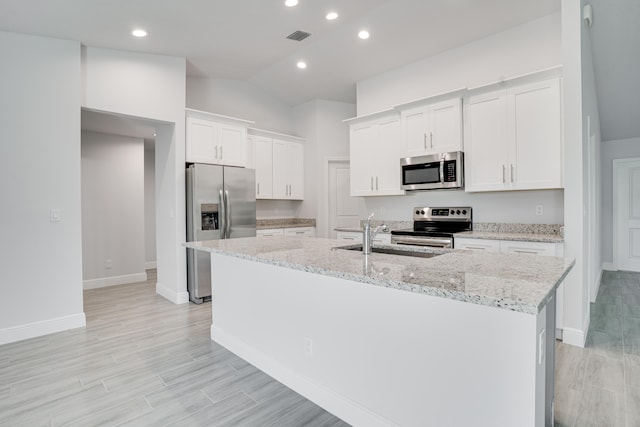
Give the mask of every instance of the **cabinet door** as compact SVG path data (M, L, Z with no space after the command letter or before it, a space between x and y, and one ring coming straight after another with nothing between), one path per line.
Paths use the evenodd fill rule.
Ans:
M507 121L507 111L506 92L503 90L495 92L470 97L468 101L467 125L465 129L465 191L493 191L507 189L508 158Z
M509 173L509 182L512 189L529 189L562 188L562 136L560 83L558 78L545 81L534 83L513 88L508 91L509 131L510 150Z
M500 252L505 253L513 253L530 254L552 256L556 255L556 243L521 241L508 241L504 240L500 242Z
M273 146L272 156L273 196L274 199L287 199L289 191L288 190L288 173L287 169L288 147L287 142L273 139Z
M344 240L349 241L355 243L362 243L363 237L363 233L361 232L352 232L338 231L337 233L337 237L335 237L339 240Z
M401 169L400 165L401 149L401 138L400 119L395 117L379 121L377 127L377 137L374 145L374 149L369 155L369 159L372 165L373 169L375 195L401 195L405 193L401 188Z
M300 200L304 199L304 153L303 145L298 143L288 143L288 172L289 194L289 199Z
M417 156L427 154L430 150L430 145L432 141L430 137L428 107L415 108L401 112L402 139L404 147L401 155L405 157Z
M429 134L427 139L430 153L439 153L455 151L462 151L462 115L461 100L458 98L453 99L430 105L430 116Z
M374 194L374 177L372 160L376 156L381 154L371 152L375 149L376 143L376 131L374 123L363 123L365 124L352 125L350 129L350 174L351 196L366 196Z
M480 251L493 252L500 252L500 241L498 240L483 239L467 238L460 238L454 237L454 249L463 249Z
M279 236L283 236L284 234L284 229L280 228L278 229L264 229L256 230L256 237L264 237Z
M254 165L256 172L256 199L269 199L273 198L273 166L272 141L270 138L254 137Z
M218 163L216 156L216 148L218 144L218 129L217 124L206 120L191 118L187 118L186 123L186 162L193 163L203 163L214 164Z
M232 166L246 166L246 152L247 136L245 128L233 126L232 125L220 124L218 127L218 145L217 156L221 164Z

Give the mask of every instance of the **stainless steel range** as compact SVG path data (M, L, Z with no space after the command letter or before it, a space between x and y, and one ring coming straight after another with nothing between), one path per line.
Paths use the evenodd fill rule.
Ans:
M472 230L472 207L415 207L413 213L413 218L414 222L413 229L391 231L391 244L427 246L445 248L453 248L454 234L458 232Z

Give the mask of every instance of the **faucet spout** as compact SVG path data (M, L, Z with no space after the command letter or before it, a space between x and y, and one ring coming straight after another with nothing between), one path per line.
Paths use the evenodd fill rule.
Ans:
M373 234L372 231L370 222L372 217L375 215L372 212L368 217L366 221L363 226L363 247L362 252L365 256L371 254L372 248L373 238L375 237L375 233L377 233L377 227Z

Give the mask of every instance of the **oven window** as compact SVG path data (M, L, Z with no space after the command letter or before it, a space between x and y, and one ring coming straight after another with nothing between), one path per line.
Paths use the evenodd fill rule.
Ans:
M434 183L440 182L439 170L440 166L439 162L407 166L403 166L403 185Z

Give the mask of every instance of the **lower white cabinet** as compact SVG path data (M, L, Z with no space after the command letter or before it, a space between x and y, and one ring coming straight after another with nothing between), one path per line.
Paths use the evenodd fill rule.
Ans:
M280 236L315 237L316 233L315 227L291 227L289 228L260 229L256 231L256 236L261 237Z
M294 227L290 228L284 228L284 236L305 237L315 237L316 234L315 227Z
M284 229L280 228L278 229L264 229L256 230L256 237L262 237L279 236L283 236L284 234Z
M336 239L340 240L344 240L349 241L355 243L362 243L363 239L363 232L348 231L338 231ZM380 233L375 236L373 240L374 243L383 244L391 244L391 235L388 233Z
M460 238L454 237L454 243L455 249L477 250L481 251L507 253L522 253L549 256L564 256L563 243L541 242L485 239L465 238Z

